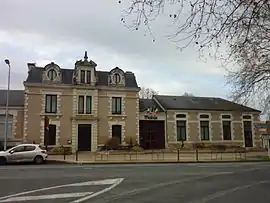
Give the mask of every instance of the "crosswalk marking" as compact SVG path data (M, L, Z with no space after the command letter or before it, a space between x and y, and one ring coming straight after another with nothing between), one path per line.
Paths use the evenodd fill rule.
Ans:
M0 203L3 202L17 202L31 200L39 200L43 199L52 200L56 199L63 198L77 197L78 199L74 200L73 203L80 203L84 201L109 191L119 185L124 179L125 178L117 178L115 179L107 179L103 180L89 181L78 183L68 184L64 185L60 185L44 188L37 189L19 193L6 196L2 197L0 197ZM107 185L108 187L94 193L92 192L71 193L43 195L35 196L29 196L29 194L38 193L45 191L52 190L54 190L54 191L61 188L66 188L70 190L70 188L75 187L84 187L84 190L88 186L93 186L97 185Z
M19 202L23 201L38 200L46 200L53 199L70 198L82 197L93 194L93 192L81 192L79 193L71 193L53 194L48 195L32 196L28 196L16 197L12 197L8 199L0 201L1 203L4 202Z

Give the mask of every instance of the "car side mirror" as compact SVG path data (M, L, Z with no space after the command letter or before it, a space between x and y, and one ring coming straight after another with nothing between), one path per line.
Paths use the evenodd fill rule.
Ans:
M14 150L9 151L10 154L13 154L14 152Z

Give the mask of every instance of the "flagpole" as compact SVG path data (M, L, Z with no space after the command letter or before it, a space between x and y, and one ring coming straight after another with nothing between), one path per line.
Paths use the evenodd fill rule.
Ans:
M6 93L6 104L5 119L5 129L4 144L4 150L7 150L7 145L8 129L8 123L9 107L9 99L10 83L10 68L11 70L10 61L7 59L5 59L5 63L7 64L8 68L8 85Z

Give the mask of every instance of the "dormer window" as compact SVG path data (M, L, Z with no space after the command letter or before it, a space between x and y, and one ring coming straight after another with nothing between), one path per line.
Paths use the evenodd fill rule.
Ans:
M47 64L44 68L45 70L43 72L43 81L49 81L54 83L55 82L61 82L61 70L59 66L53 62L49 63L51 64Z
M115 73L113 76L113 81L114 79L115 84L119 84L121 80L121 77L119 73Z
M91 71L87 71L86 74L86 82L87 84L91 83Z
M56 76L57 78L57 73L54 69L50 69L47 73L47 75L50 81L51 80L55 80Z
M80 73L80 81L81 83L85 83L85 70L81 70Z
M86 84L90 84L91 82L91 71L87 70L81 70L80 73L80 82Z
M110 86L111 85L121 85L125 86L125 73L120 68L116 67L117 68L112 69L109 74L109 78L108 78Z

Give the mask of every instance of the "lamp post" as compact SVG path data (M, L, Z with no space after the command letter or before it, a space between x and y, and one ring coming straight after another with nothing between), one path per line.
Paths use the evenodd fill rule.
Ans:
M4 143L4 150L8 149L7 148L7 144L8 130L8 119L9 111L8 113L9 109L9 99L10 83L10 68L11 70L10 61L7 59L5 59L5 63L7 64L8 68L8 85L6 93L6 104L5 119L5 128Z

